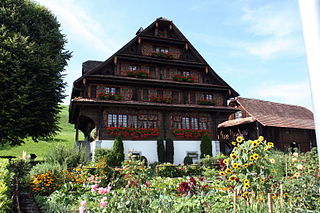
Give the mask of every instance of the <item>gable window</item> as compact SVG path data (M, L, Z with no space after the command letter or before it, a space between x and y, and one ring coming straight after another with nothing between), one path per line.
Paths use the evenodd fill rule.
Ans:
M153 49L155 52L160 53L160 52L163 53L168 53L169 52L169 48L168 47L164 47L154 46Z
M204 93L203 96L204 100L213 100L213 95L212 94L208 94Z
M107 126L110 127L127 127L127 125L128 115L120 114L108 114Z
M136 71L140 70L140 66L136 65L130 65L129 67L129 71Z
M188 71L182 71L181 74L186 77L190 75L190 72Z
M242 117L242 111L237 111L235 114L235 119L243 118Z
M106 94L112 94L112 95L116 94L117 88L111 87L106 87L105 90Z

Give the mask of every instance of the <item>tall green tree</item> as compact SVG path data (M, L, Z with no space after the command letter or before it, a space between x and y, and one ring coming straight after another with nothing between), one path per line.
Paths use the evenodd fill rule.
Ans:
M121 164L124 160L125 158L124 149L124 145L122 139L120 135L117 135L115 138L113 146L113 154L115 157L115 166L121 166Z
M35 141L53 136L59 130L58 123L58 114L60 110L59 104L65 96L63 93L65 88L65 84L63 80L63 71L72 54L64 48L66 43L65 37L60 31L60 25L54 15L46 8L28 0L1 0L0 3L0 145L8 142L12 144L18 144L22 143L24 138L30 137Z
M201 153L200 157L203 158L207 155L212 156L212 145L211 136L210 138L209 134L204 134L204 136L203 134L201 138L200 149Z

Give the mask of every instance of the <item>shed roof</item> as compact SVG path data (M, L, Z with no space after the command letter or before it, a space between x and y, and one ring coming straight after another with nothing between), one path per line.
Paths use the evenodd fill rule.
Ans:
M231 104L239 105L251 116L250 119L246 118L237 119L224 122L219 125L220 128L223 127L240 125L240 124L257 121L264 126L281 127L286 128L309 129L315 129L313 114L310 110L300 106L278 103L267 101L262 101L262 100L237 97Z

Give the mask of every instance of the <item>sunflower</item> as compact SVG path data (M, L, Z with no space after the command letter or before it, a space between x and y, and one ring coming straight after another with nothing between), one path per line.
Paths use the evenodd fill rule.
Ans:
M241 165L239 164L237 164L237 169L241 169Z
M269 142L268 141L267 146L272 147L274 147L274 143L273 142Z
M234 168L238 168L238 164L237 163L233 163L232 166Z
M219 174L220 176L224 176L225 174L225 172L224 171L220 171Z
M248 196L248 192L247 191L243 193L242 196L243 197L247 198L246 197Z
M275 162L275 160L273 159L269 159L272 164L276 163Z
M265 178L260 178L260 182L263 183L266 181Z
M244 179L243 182L245 185L248 184L249 184L249 180L248 179Z
M249 158L250 161L254 161L255 160L254 155L251 155Z
M242 136L238 136L236 139L237 142L239 143L243 142L244 138Z
M223 162L224 164L228 165L229 164L229 160L228 159L224 159Z
M236 159L237 157L238 156L234 153L230 154L230 156L231 159Z
M256 161L259 157L259 156L256 152L253 156Z
M233 141L233 142L230 143L234 146L238 145L237 144L237 143Z
M236 180L236 176L234 175L233 175L229 177L229 181L235 181Z
M244 184L244 187L247 189L251 188L250 187L250 185L248 184Z
M264 137L263 136L259 136L258 139L258 141L262 142L263 140L264 142Z
M266 147L268 146L264 147L264 151L266 151L270 150L270 147Z
M226 174L231 174L232 172L233 171L229 168L228 167L225 171Z
M246 168L250 165L248 163L247 163L242 166Z
M252 148L255 148L259 145L258 142L254 141L252 141L251 144Z

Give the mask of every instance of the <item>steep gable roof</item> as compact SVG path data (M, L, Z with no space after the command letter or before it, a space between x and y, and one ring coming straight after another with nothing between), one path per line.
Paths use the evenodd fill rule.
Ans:
M251 99L247 98L237 97L234 102L242 107L251 117L250 122L257 121L264 126L281 127L287 128L308 129L315 129L313 117L313 113L309 110L303 107L299 106L272 102L255 99ZM243 118L239 119L227 121L219 125L219 127L235 126L244 123L241 121L249 118Z
M147 35L148 33L147 32L151 29L159 22L165 22L170 23L171 27L172 25L172 29L177 35L178 39L187 43L190 50L195 56L199 61L201 63L208 67L208 72L214 76L221 84L226 86L229 87L230 91L230 97L235 97L240 95L229 85L219 76L216 73L205 60L200 54L187 39L182 33L173 23L173 22L165 18L161 17L156 19L153 23L148 26L147 28L143 29L140 28L136 34L136 36L120 49L106 60L86 72L79 78L73 83L75 83L80 81L87 76L94 74L102 68L108 64L113 62L114 55L115 56L121 54L125 49L138 42L138 38L142 35Z

